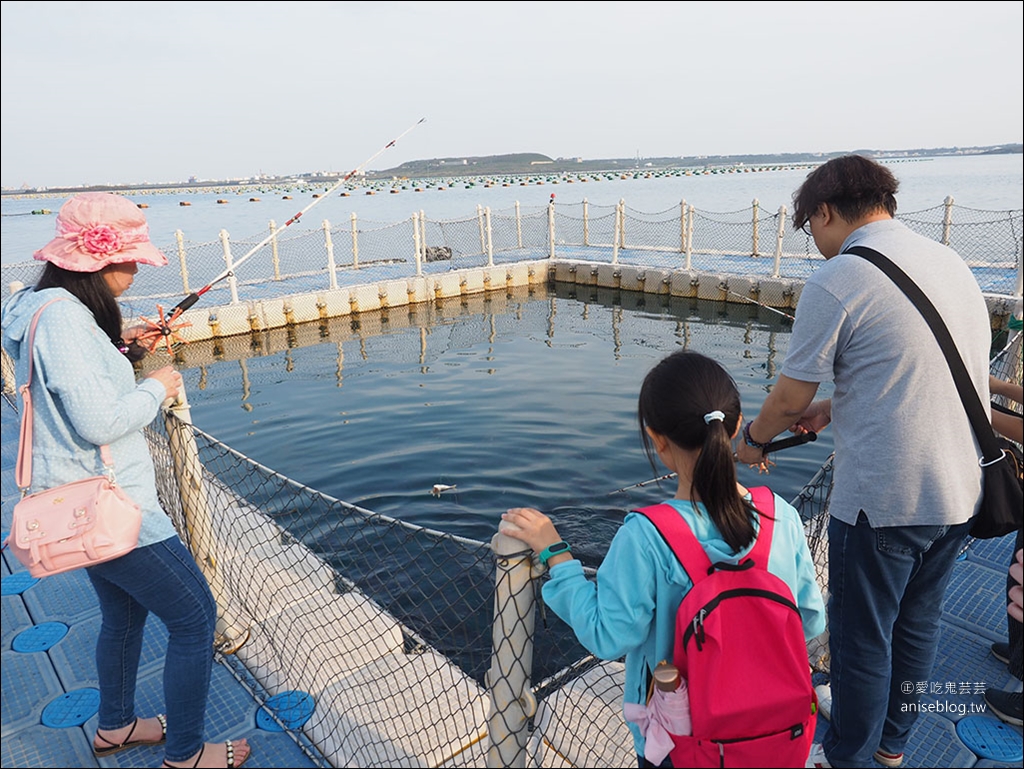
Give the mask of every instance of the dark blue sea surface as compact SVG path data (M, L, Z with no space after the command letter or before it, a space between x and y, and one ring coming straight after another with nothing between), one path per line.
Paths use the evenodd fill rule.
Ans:
M683 346L717 359L736 379L746 411L756 413L775 379L789 340L789 320L755 305L727 304L576 286L559 286L464 302L457 299L400 311L415 314L402 329L388 330L376 312L329 322L315 336L317 344L274 350L254 338L244 358L210 361L201 343L190 344L180 360L195 425L262 464L330 496L415 524L480 541L491 539L504 509L530 505L548 512L579 552L597 562L627 509L674 495L674 482L627 488L668 472L663 466L652 469L641 447L635 406L643 376L661 357ZM741 483L768 482L787 499L794 497L832 450L827 430L817 442L776 454L777 464L766 478L740 465ZM454 487L434 496L434 484Z

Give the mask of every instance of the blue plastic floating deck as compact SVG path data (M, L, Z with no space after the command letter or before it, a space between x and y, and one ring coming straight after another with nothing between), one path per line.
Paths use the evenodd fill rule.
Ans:
M60 622L46 622L29 628L16 635L12 643L13 651L28 653L39 651L46 651L62 639L68 632L68 626Z
M258 727L267 731L283 731L282 727L271 717L272 712L288 730L298 730L311 716L315 707L314 700L310 694L296 690L292 690L279 693L271 697L266 701L265 706L258 711L256 719Z
M964 744L980 757L997 761L1012 763L1020 762L1024 757L1024 744L1020 734L999 720L986 716L968 716L961 719L956 726L957 734Z
M32 577L26 570L9 575L0 580L0 594L5 595L18 595L39 582L39 579Z
M99 690L94 688L84 688L66 693L54 699L44 708L41 720L43 725L58 728L80 726L97 713L100 699Z

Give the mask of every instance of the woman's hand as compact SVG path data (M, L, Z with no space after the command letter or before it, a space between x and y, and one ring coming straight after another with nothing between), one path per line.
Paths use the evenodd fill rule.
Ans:
M507 527L502 529L502 533L522 541L533 549L535 553L539 553L549 546L559 542L561 538L551 520L544 514L537 510L530 508L512 508L502 515L502 519L516 528ZM549 564L557 563L561 560L567 560L572 556L564 555L555 555L549 560Z
M180 393L183 381L182 376L173 366L169 365L146 374L145 378L151 378L157 380L164 386L166 393L165 399L176 399Z

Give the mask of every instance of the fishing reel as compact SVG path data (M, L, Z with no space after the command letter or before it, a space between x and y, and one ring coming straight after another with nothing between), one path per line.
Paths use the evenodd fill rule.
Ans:
M147 329L137 334L134 341L151 353L159 347L166 350L167 354L173 356L174 352L173 345L177 343L184 344L188 342L177 332L181 329L193 325L188 321L176 322L181 312L177 309L166 317L163 307L158 304L157 309L159 316L159 322L143 316L139 318L146 324Z

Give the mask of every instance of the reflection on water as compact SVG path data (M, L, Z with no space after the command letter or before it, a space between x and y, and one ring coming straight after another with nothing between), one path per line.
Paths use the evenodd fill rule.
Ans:
M673 494L672 482L625 489L666 471L653 472L641 448L635 410L641 379L656 361L679 346L697 350L720 361L736 379L746 411L756 412L775 379L789 339L789 320L757 306L717 303L574 285L559 285L445 300L185 346L177 354L196 426L257 461L330 496L412 523L480 541L490 540L502 511L512 506L533 506L550 513L584 560L596 565L626 510ZM827 431L818 442L777 454L778 464L766 480L787 499L793 497L833 448ZM756 484L766 479L741 466L741 483ZM154 354L146 365L161 366L167 359ZM435 484L453 488L431 494Z

